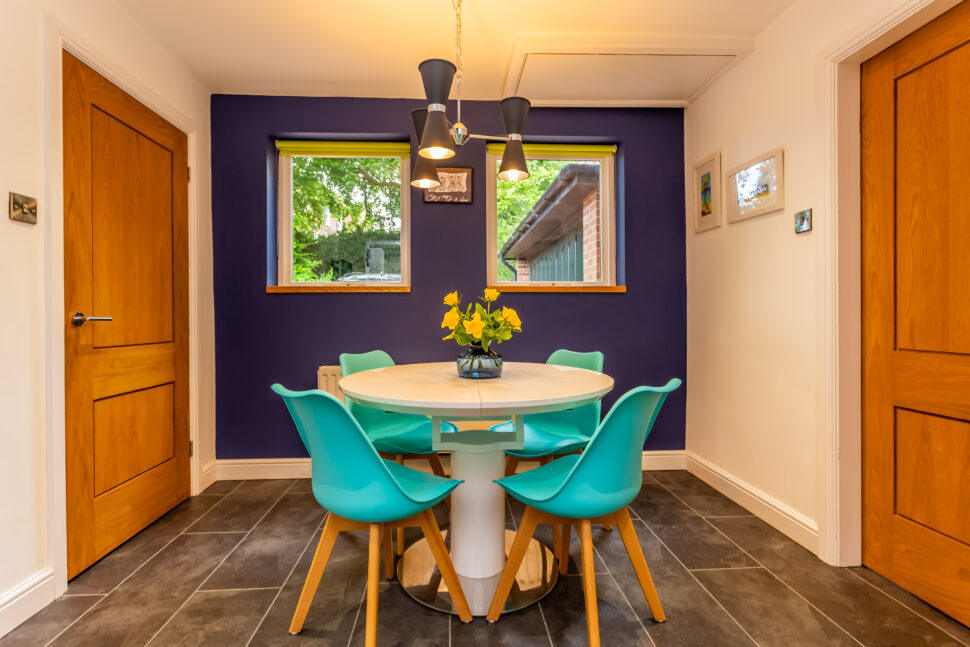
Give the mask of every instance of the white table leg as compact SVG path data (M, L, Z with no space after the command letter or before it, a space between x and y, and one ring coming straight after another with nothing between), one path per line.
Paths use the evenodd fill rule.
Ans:
M453 451L451 455L452 478L465 481L454 490L451 500L451 556L457 572L461 579L473 615L485 615L497 583L497 577L505 566L505 491L493 481L504 476L505 454L501 449L481 452ZM487 578L487 586L466 586L469 579L482 580Z

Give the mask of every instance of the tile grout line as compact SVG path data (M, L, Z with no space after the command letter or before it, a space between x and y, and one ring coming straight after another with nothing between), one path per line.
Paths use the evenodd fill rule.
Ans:
M349 647L351 643L356 630L357 624L360 616L360 612L364 605L367 588L366 583L363 589L360 601L358 605L357 612L355 615L354 621L352 625L350 634L348 638L347 645Z
M633 607L632 604L626 594L620 586L608 565L602 557L595 543L592 547L596 556L603 562L609 576L619 591L624 600L627 604L650 643L656 647L656 643L648 631L639 615ZM595 572L594 579L595 581Z
M198 591L201 593L240 592L247 591L279 590L282 587L252 587L250 588L235 588L213 589L207 589L203 591Z
M202 588L211 577L249 536L252 532L275 507L283 497L295 484L297 480L293 480L289 486L285 488L275 501L267 509L261 516L237 543L219 562L200 583L193 593L189 595L159 628L145 644L147 646L151 644L154 640L175 617ZM182 534L186 534L184 530Z
M103 597L107 595L103 593L85 593L75 594L65 593L55 599L70 597Z
M317 532L322 528L326 520L329 515L329 511L326 511L316 529L311 534L304 548L304 549L295 561L290 571L284 580L283 585L279 587L277 594L270 603L248 639L246 643L247 647L251 642L281 594L283 589L295 571L298 565L312 544Z
M764 567L759 565L757 566L726 567L701 568L687 569L693 572L722 571L733 570L768 570Z
M164 550L172 543L182 535L180 533L173 536L168 542L139 565L107 593L102 595L101 599L96 602L88 609L45 644L45 647L50 645L73 626L87 616L111 594L131 578L149 562Z
M124 578L116 585L106 593L102 594L76 594L79 595L101 595L101 599L96 602L88 609L49 641L44 646L50 645L75 624L81 620L94 610L99 604L155 557L163 551L199 519L221 503L221 501L234 492L242 485L243 481L240 481L230 492L223 495L209 495L212 496L219 496L222 498L208 509L187 527L175 535L158 550L147 558L136 567Z
M656 538L661 545L680 565L701 588L724 612L756 646L759 644L744 627L723 605L713 594L693 573L655 532L649 526L642 518L634 508L628 507L636 518L644 527L649 532Z
M550 647L555 647L545 617L542 607L541 600L536 603L539 610L541 619L545 629L549 643Z
M843 569L854 576L908 610L955 640L960 644L965 646L968 644L948 631L931 620L927 618L901 601L875 585L848 568Z
M701 517L708 525L756 563L764 568L773 577L793 592L797 596L803 600L824 617L831 622L859 645L864 644L852 634L844 627L826 614L814 604L771 570L766 567L748 552L711 522ZM672 496L694 513L698 515L698 512L673 492L661 483L661 486Z

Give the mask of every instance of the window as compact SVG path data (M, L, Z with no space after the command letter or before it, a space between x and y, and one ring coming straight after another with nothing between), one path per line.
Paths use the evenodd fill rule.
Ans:
M524 148L530 172L530 178L515 182L499 180L494 172L487 173L488 243L488 283L497 287L539 291L560 289L581 290L610 290L615 288L615 209L614 168L615 146L526 144ZM489 144L488 149L488 168L498 169L504 144Z
M278 141L279 162L278 207L278 285L281 291L301 291L406 290L409 285L409 163L410 147L409 143Z

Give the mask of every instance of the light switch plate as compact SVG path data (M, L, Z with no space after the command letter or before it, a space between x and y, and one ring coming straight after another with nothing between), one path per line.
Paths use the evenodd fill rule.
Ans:
M794 230L796 234L807 232L812 230L812 209L808 209L795 213L794 218Z
M15 220L31 224L37 224L37 214L38 204L37 199L16 193L10 191L9 198L9 219Z

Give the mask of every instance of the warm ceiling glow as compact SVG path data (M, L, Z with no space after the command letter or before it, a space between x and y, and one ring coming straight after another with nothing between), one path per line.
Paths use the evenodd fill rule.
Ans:
M455 155L455 151L446 147L432 146L433 147L423 148L418 151L421 156L431 159L447 159L452 157Z

